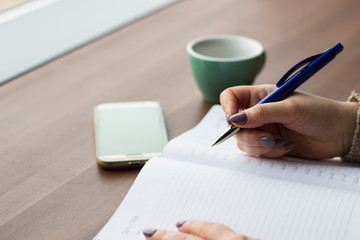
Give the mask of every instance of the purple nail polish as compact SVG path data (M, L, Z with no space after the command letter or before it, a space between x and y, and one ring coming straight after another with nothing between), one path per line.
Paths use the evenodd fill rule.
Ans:
M283 140L279 139L275 139L275 142L273 146L271 147L276 148L278 148L284 146L285 142Z
M177 222L176 225L177 228L181 228L183 225L187 220L181 220Z
M260 144L266 146L273 146L275 144L275 140L267 136L264 136L260 138Z
M231 124L230 121L230 117L228 113L226 113L226 122L230 125Z
M158 229L152 228L148 228L143 230L143 235L148 238L150 238L154 235L157 230Z
M243 124L247 122L248 120L247 116L246 114L242 112L243 113L238 113L233 115L230 117L230 121L235 124Z
M289 141L287 142L285 142L284 146L283 146L285 150L289 150L295 147L295 142Z

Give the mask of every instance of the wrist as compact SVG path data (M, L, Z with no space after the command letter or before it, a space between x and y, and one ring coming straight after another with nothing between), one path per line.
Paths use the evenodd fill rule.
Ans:
M346 126L347 136L345 140L344 149L345 151L343 159L346 161L360 162L360 110L359 106L360 100L360 94L358 94L354 92L353 91L351 95L349 98L347 103L346 103L349 122L349 126Z

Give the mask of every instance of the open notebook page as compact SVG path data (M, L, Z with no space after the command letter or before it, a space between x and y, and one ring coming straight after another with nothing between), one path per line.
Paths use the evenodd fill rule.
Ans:
M239 232L263 239L358 239L360 216L358 177L358 168L342 165L338 162L315 163L296 159L284 159L287 161L259 159L251 157L239 151L231 140L209 150L208 146L223 130L223 114L220 108L215 105L196 128L171 141L164 151L165 156L173 156L180 160L157 158L150 160L142 170L128 194L111 219L95 239L143 239L141 232L143 228L152 227L176 230L174 226L175 222L182 219L200 219L224 223ZM225 159L223 153L228 155Z
M268 159L253 157L243 152L238 149L234 138L229 139L224 142L213 147L210 146L215 140L227 127L224 113L219 105L214 105L207 114L197 126L169 142L163 152L163 157L223 168L238 170L259 175L273 177L311 184L315 184L335 188L360 191L360 165L341 162L339 159L335 159L324 161L313 161L294 158L272 159Z
M156 158L150 160L142 170L123 202L106 225L97 236L95 240L130 239L143 239L142 230L149 227L161 228L176 231L175 222L184 219L199 219L223 223L237 232L265 240L300 239L359 239L360 233L360 193L278 179L246 173L235 170L225 169L162 158Z

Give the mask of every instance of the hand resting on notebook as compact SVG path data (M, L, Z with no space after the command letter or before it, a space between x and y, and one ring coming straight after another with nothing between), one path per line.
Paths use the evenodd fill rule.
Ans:
M144 230L143 232L147 240L171 240L175 239L182 240L224 240L228 239L239 240L255 240L253 239L236 233L229 228L221 224L215 223L196 220L190 220L186 221L185 220L177 222L176 226L180 232L173 231L169 231L158 229L149 228Z
M255 104L275 89L273 85L256 85L254 86L240 86L229 88L223 91L220 97L221 104L228 120L234 125L245 129L238 132L235 136L238 148L253 155L270 158L276 158L286 155L314 159L323 159L346 155L350 150L356 126L357 111L360 104L353 102L341 102L297 91L284 100L277 102L258 105Z

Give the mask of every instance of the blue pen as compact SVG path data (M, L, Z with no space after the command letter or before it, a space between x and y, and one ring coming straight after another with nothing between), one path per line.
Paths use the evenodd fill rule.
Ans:
M288 96L294 91L302 84L326 65L335 58L335 56L343 50L342 44L338 43L333 47L327 50L322 53L309 57L301 61L294 66L278 81L276 85L278 88L276 89L267 96L257 103L258 104L280 101L284 99ZM235 126L230 125L225 131L212 145L213 146L219 143L224 141L232 136L242 129ZM303 67L298 72L288 79L288 77L301 67Z

